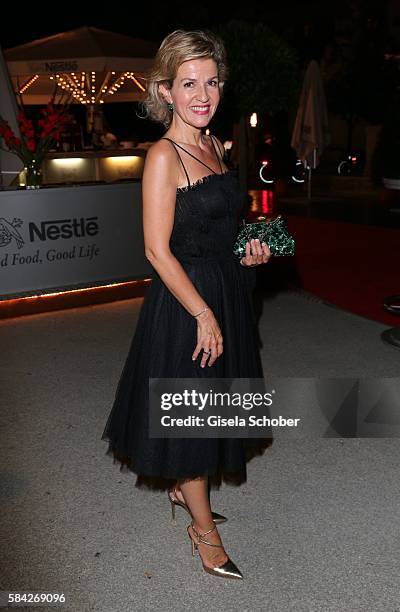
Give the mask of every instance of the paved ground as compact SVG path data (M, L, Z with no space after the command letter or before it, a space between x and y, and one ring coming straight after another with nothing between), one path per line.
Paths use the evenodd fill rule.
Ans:
M1 589L65 592L68 601L61 609L76 612L181 611L352 612L393 612L400 610L399 510L400 446L397 439L346 438L279 441L248 464L248 481L240 487L224 486L212 493L213 508L230 518L220 529L226 549L246 576L244 581L228 581L205 574L198 557L192 558L187 532L188 516L179 508L176 525L171 523L169 504L164 494L134 489L134 474L122 473L105 454L106 444L100 439L142 302L140 298L107 304L1 321L0 387L2 391L1 442ZM280 376L400 376L400 352L379 340L383 326L296 293L283 292L264 300L260 328L265 373Z

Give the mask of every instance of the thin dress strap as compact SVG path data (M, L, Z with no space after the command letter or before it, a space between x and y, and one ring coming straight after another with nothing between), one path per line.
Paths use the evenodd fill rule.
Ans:
M217 174L213 169L203 162L198 158L185 149L180 145L171 139L167 138L168 137L164 137L161 139L166 139L168 140L175 145L179 147L195 159L205 166L215 174ZM210 135L214 150L215 151L218 162L221 169L221 174L223 171L219 156L215 148L213 137ZM190 187L190 183L189 179L188 174L181 158L178 151L177 152L180 160L182 164L186 174L188 181Z
M175 144L176 144L173 140L166 137L161 138L164 139L168 140L173 144L176 151L180 160L186 175L188 183L189 188L190 186L190 181L189 176L186 169L181 157L178 150L176 149Z
M214 150L216 154L216 156L218 160L221 171L221 174L223 171L221 163L220 158L216 150L215 144L214 143L214 139L212 135L210 135L212 144L213 144ZM219 147L218 148L219 150Z

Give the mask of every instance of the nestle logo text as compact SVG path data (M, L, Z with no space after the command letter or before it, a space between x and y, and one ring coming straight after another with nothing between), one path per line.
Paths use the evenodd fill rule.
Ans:
M45 68L47 72L65 72L78 69L78 64L76 60L70 60L68 61L63 61L45 62Z
M68 239L72 237L79 237L94 236L98 234L99 229L97 221L98 217L93 217L83 218L77 219L77 218L53 220L42 221L39 225L34 222L29 222L29 231L30 241L33 242L37 239L43 241L47 240Z

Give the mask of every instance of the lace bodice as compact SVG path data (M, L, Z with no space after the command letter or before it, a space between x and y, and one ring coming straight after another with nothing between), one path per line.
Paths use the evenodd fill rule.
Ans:
M233 248L238 231L238 225L243 204L235 171L231 170L225 173L208 175L191 186L177 189L175 217L173 229L170 240L170 249L179 260L193 262L197 259L233 258Z
M238 231L238 226L244 203L243 195L241 191L236 169L218 173L209 174L191 184L181 157L179 156L186 173L188 181L188 186L177 188L176 197L176 204L174 224L170 240L170 246L171 250L178 260L194 263L201 260L206 260L234 258L233 249Z

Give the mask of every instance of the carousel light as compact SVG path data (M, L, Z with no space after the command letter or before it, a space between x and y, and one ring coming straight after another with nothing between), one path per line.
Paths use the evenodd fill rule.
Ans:
M127 85L127 80L133 81L139 90L146 91L144 86L141 84L132 71L127 71L120 73L113 71L107 72L99 87L96 87L96 71L87 72L83 71L79 73L65 73L61 74L57 73L48 77L52 80L56 79L58 86L63 90L67 90L74 99L83 104L94 103L105 103L104 99L106 95L112 96L120 90L125 85ZM38 77L38 74L22 86L21 92L25 91ZM110 83L110 79L115 81ZM115 78L111 79L112 74Z
M145 89L142 85L135 77L133 74L134 73L130 73L129 77L137 86L140 90L144 92L145 90Z
M39 77L39 75L37 74L32 77L20 88L19 93L24 93Z

